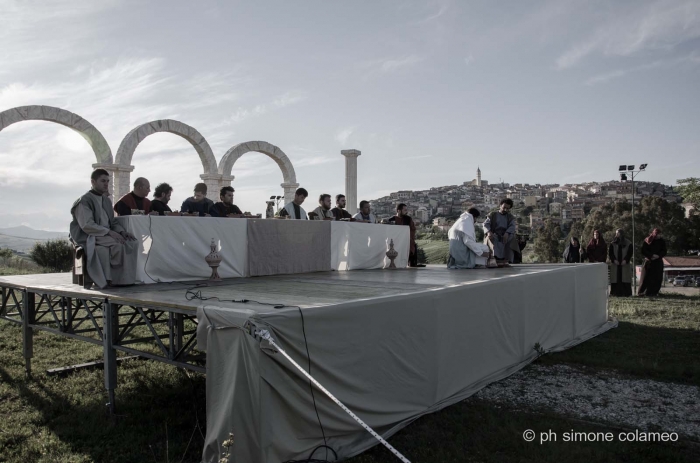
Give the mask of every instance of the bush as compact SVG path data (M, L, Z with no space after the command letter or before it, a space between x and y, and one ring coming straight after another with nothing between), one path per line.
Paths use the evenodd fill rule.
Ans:
M36 243L30 253L31 258L39 265L51 271L60 272L69 271L72 266L72 247L67 240L49 240L43 243Z

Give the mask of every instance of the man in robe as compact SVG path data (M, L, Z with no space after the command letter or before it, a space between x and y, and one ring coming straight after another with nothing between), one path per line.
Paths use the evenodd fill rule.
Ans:
M631 287L632 279L632 267L630 263L633 254L632 243L624 237L624 231L617 228L614 239L609 246L610 272L610 281L611 285L610 296L627 297L632 296L632 291Z
M509 263L522 264L522 250L526 247L527 243L527 236L517 235L517 229L516 227L516 238L511 241L512 258Z
M293 201L287 204L281 209L279 213L280 217L288 217L292 219L303 220L308 220L307 214L301 206L305 200L308 196L308 192L303 188L298 188L295 193L295 196Z
M207 191L207 185L204 183L197 183L194 189L194 193L193 197L188 198L182 203L181 210L182 213L197 214L201 217L207 217L211 216L210 211L214 204L213 201L206 197Z
M594 230L593 235L586 248L586 253L590 263L594 263L596 262L605 263L607 259L608 248L604 239L602 235L599 230Z
M514 216L509 212L513 205L512 199L506 198L500 202L499 210L493 212L488 216L483 225L486 234L485 243L492 249L499 266L509 266L508 262L512 261L512 257L511 240L515 238L516 221Z
M331 210L336 220L347 219L352 219L352 215L346 210L346 197L342 194L338 194L336 197L336 206Z
M310 213L309 216L311 220L328 220L332 221L336 219L331 211L331 196L328 194L321 194L319 198L319 206Z
M410 267L418 267L415 237L416 231L415 225L412 219L408 214L408 209L406 204L401 203L397 205L397 215L392 217L387 221L391 224L409 226L410 231L409 257L408 262Z
M244 214L233 202L235 189L230 186L221 187L220 196L221 201L214 204L210 210L211 217L229 217L233 218L240 217Z
M641 251L645 259L643 264L642 277L638 291L638 295L643 296L657 296L662 286L664 265L663 260L667 252L665 240L661 237L661 232L658 228L654 228L650 235L643 241Z
M171 208L168 206L171 196L173 189L168 183L160 183L156 188L154 192L154 198L151 202L150 206L151 214L156 213L161 216L164 216L166 212L172 212Z
M70 225L70 236L74 242L83 247L87 257L87 273L94 283L100 288L115 285L129 285L134 284L135 280L138 243L135 237L124 229L115 218L111 201L109 197L109 173L103 169L96 169L91 176L92 188L75 202L71 209L72 221Z
M577 237L571 237L570 241L565 248L563 255L563 259L564 263L580 263L584 261L584 252Z
M354 221L366 223L371 223L373 224L377 222L375 217L373 213L372 215L369 201L364 200L360 202L360 211L356 213L353 217Z
M133 184L134 190L120 198L114 206L114 211L120 216L132 215L132 210L138 210L143 211L143 215L148 215L150 212L150 206L151 202L147 197L151 190L149 181L146 178L138 177Z
M486 265L490 250L488 246L477 242L476 238L474 225L475 219L481 215L477 208L471 208L466 212L464 212L448 231L449 247L449 256L447 266L451 269L469 269Z

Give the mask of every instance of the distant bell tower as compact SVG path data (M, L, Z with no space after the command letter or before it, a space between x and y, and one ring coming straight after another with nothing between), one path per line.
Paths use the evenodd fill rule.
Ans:
M480 187L482 186L481 173L479 166L477 169L476 180L476 186Z

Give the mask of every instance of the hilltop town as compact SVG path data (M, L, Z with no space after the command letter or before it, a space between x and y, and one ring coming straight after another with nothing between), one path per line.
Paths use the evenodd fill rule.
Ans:
M537 228L547 217L563 224L582 219L595 207L617 200L633 201L632 183L628 181L610 181L560 185L556 184L499 183L491 184L482 178L481 170L477 167L476 178L459 185L435 187L425 190L401 190L384 197L370 201L373 212L380 220L394 215L396 204L406 203L410 213L416 221L422 224L430 224L443 228L448 226L449 222L471 207L475 207L484 212L497 208L501 199L507 197L514 201L515 207L526 219L521 227ZM681 203L682 199L672 187L655 182L634 181L634 200L636 204L644 196L657 196L671 202Z

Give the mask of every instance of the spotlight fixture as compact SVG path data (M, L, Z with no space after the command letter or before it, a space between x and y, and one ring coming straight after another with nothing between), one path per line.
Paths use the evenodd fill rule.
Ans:
M627 175L623 173L623 174L620 175L620 180L623 181L627 181Z
M269 199L274 200L275 198L274 194L272 197L271 195Z
M640 166L640 170L642 170L642 171L646 169L644 168L646 168L648 164L643 164L641 165Z
M627 166L625 165L620 165L619 167L619 171L623 172L627 170Z
M633 171L635 167L634 165L629 165L627 170L629 171Z

